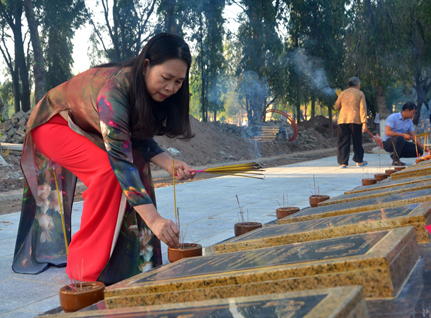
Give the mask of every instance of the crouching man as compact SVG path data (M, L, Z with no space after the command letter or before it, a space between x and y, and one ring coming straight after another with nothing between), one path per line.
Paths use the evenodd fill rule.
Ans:
M422 156L423 152L424 146L419 138L416 139L412 119L417 109L415 104L411 102L408 102L403 105L401 112L392 114L386 119L385 134L383 140L383 146L386 151L391 153L392 163L393 166L404 166L406 163L401 162L400 158L406 158Z

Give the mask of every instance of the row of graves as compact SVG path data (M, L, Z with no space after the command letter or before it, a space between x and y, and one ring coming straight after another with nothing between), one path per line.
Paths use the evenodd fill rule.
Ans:
M93 305L86 310L71 314L61 314L65 317L258 317L429 317L431 297L431 269L430 236L425 227L431 223L431 161L424 161L392 174L389 178L373 185L358 187L342 195L320 203L318 207L305 209L279 220L277 224L267 226L212 246L213 253L209 255L184 259L136 276L106 288L103 305Z

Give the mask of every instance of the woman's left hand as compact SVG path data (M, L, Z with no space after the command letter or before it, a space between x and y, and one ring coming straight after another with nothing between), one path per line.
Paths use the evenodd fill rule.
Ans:
M174 160L175 174L175 179L179 181L180 180L193 179L196 173L194 169L190 166L184 162L179 160ZM172 177L173 174L171 165L168 170L168 171Z

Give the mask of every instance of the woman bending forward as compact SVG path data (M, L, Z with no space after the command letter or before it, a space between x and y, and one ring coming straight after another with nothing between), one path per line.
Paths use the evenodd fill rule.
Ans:
M15 272L36 274L45 270L50 264L60 266L67 262L66 273L72 278L87 281L99 280L109 285L162 264L160 240L172 247L178 246L178 228L172 221L161 217L157 211L150 169L150 161L161 167L179 180L192 178L194 174L192 167L181 161L175 159L173 172L172 158L161 149L152 137L158 135L188 139L192 138L189 117L189 72L191 61L190 49L181 37L163 32L149 40L138 57L120 64L106 64L91 69L76 76L48 92L35 107L28 122L21 160L21 166L26 179L21 216L12 268ZM71 242L71 211L77 177L88 187L83 194L84 201L80 227ZM64 211L67 241L70 242L67 256L60 211L60 204ZM60 191L60 203L58 199L55 177Z

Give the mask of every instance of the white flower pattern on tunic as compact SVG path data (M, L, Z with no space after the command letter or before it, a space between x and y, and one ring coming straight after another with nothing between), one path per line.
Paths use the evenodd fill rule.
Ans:
M42 213L46 213L49 207L49 202L48 198L51 193L51 187L46 183L42 184L44 185L38 185L37 190L37 192L36 205L40 207L42 212Z
M47 242L45 241L51 242L51 233L52 235L51 229L55 228L54 227L54 224L51 216L45 213L41 213L41 214L36 215L36 218L39 224L39 225L43 230L41 234L40 239L41 243Z
M109 126L107 125L102 121L100 121L100 126L102 135L105 141L106 136L108 136L109 132ZM104 142L105 147L108 152L109 150L110 152L111 148L109 144L110 143Z
M58 194L56 190L54 191L52 191L49 197L49 208L55 210L55 211L60 213L60 207L58 199ZM60 192L60 197L62 196ZM62 198L61 199L62 201Z
M152 236L152 231L146 228L143 228L139 234L140 244L140 255L143 256L145 263L140 265L142 265L142 267L140 267L142 271L143 272L147 271L153 268L152 262L150 262L151 259L153 255L153 246L149 244L151 240ZM133 225L128 228L130 232L131 231L137 232L138 228L137 225Z

